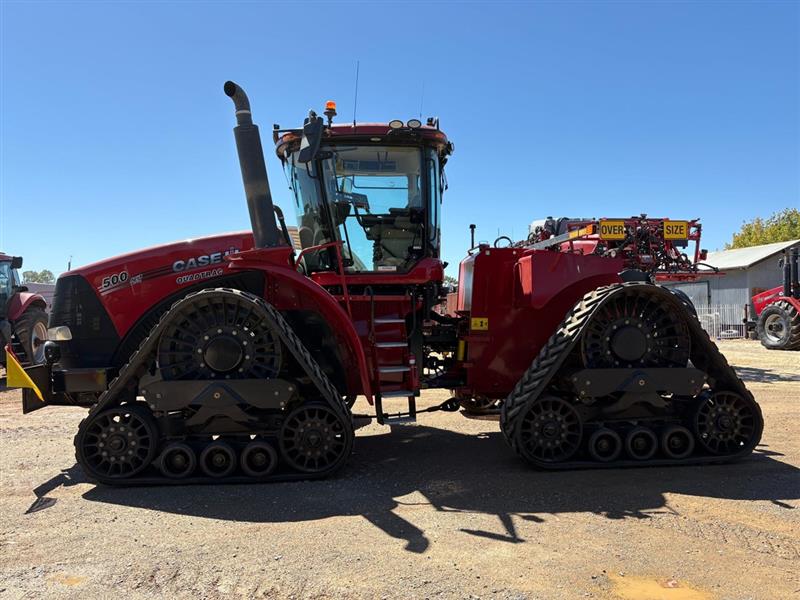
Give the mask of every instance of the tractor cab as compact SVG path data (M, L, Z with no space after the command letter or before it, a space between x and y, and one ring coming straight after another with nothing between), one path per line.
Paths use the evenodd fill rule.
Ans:
M0 318L6 317L8 303L13 295L21 288L21 283L18 270L22 265L22 257L13 257L0 253Z
M387 124L354 124L322 126L319 116L320 126L316 138L307 130L275 130L276 151L283 164L293 196L300 242L304 252L300 263L307 273L338 270L338 244L344 273L405 273L424 257L438 258L440 250L440 203L446 185L442 168L453 148L433 118L424 126L416 119L404 123L398 120Z

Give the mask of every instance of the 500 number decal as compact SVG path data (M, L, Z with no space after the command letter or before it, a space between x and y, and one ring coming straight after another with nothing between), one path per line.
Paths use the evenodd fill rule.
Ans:
M100 288L101 291L107 290L116 286L124 283L128 281L129 275L127 271L122 271L122 272L108 276L103 278Z

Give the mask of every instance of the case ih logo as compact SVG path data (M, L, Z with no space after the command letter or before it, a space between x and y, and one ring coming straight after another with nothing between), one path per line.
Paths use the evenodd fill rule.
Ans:
M241 250L235 247L230 247L228 250L190 258L185 260L178 260L173 263L172 268L173 272L182 272L221 263L225 257L231 254L237 253Z

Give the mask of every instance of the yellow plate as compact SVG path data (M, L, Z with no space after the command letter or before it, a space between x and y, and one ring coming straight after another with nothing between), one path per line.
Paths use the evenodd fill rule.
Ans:
M599 230L601 239L610 240L625 240L625 225L623 220L602 220L599 222L600 230Z
M489 327L489 323L488 318L471 318L470 328L474 331L487 331Z
M689 230L689 225L687 221L664 221L664 238L671 240L684 240L688 238Z

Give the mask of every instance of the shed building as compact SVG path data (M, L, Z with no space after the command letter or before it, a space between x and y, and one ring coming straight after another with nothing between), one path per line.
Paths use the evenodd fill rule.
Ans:
M754 294L782 285L782 272L779 266L779 260L785 251L794 247L800 247L800 239L764 245L709 253L704 263L719 269L720 274L713 273L711 269L704 269L708 274L701 275L698 280L689 282L669 282L664 285L679 289L688 295L698 310L701 322L709 333L718 337L740 337L745 335L744 321L755 317L751 299Z
M697 281L668 283L668 286L677 288L688 294L696 306L723 305L749 305L752 310L751 299L753 295L780 285L782 281L782 274L778 262L784 251L794 247L800 247L800 239L764 245L709 253L705 264L718 268L721 273L704 275Z

